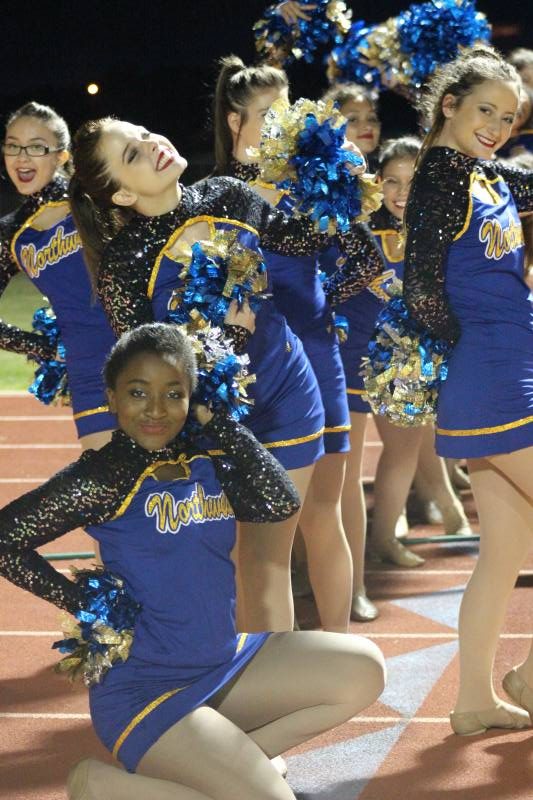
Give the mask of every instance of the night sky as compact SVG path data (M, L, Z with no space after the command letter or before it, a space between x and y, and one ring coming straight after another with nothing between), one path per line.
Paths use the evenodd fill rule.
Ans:
M113 114L167 134L186 155L205 163L211 144L207 111L216 73L215 61L221 56L234 52L251 64L255 56L251 28L267 4L261 0L186 0L141 2L120 0L28 3L3 1L0 22L2 29L2 46L0 50L0 113L2 117L29 99L51 104L66 118L73 130L86 118ZM505 52L517 45L533 46L533 25L524 18L524 9L530 5L530 0L506 0L499 3L478 0L477 6L496 27L495 44ZM305 94L316 98L326 86L323 66L298 63L289 69L293 98ZM377 0L347 0L355 18L377 23L402 10L407 4ZM415 121L397 97L388 97L381 103L386 125L395 134L394 125L399 118L403 127L412 127ZM98 95L90 98L85 87L93 80L102 87Z

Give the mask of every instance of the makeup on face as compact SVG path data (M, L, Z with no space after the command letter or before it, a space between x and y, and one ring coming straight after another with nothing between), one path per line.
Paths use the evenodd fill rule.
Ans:
M4 159L7 173L19 193L25 195L33 194L40 191L53 179L56 172L64 160L61 156L63 151L59 148L55 134L42 120L29 116L21 116L12 123L6 131L4 146L9 145L20 148L17 155L10 155L4 151ZM33 151L42 151L43 155L32 155Z
M362 97L361 99L350 99L345 102L340 109L342 114L346 117L347 121L346 130L346 138L356 144L365 155L375 150L379 143L381 125L377 113L371 104L367 99Z
M169 355L161 355L151 352L140 353L131 358L118 374L114 389L108 389L110 410L117 415L120 428L146 450L157 450L166 447L181 431L188 415L190 396L190 388L189 379L178 360Z
M137 198L148 199L157 204L157 197L164 197L167 192L174 190L180 177L187 165L186 161L166 137L160 134L151 133L144 128L124 121L112 121L106 125L101 137L100 150L108 166L109 172L114 181Z
M450 94L444 96L443 103L444 125L437 141L438 145L450 147L474 158L491 159L496 151L507 141L510 136L518 106L519 88L514 82L487 80L473 87L472 92L459 100Z
M380 176L383 193L383 205L397 218L403 220L405 209L410 188L414 173L415 160L407 158L392 158L387 162L383 168Z

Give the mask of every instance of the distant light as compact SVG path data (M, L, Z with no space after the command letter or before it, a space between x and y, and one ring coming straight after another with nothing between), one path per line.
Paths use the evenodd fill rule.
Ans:
M91 95L95 95L99 92L99 88L98 84L94 83L91 83L87 85L87 92Z

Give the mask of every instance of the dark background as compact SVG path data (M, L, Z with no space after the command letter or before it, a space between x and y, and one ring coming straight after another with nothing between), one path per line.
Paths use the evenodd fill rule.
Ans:
M268 3L261 0L186 0L139 2L117 0L78 2L7 2L3 0L0 10L2 43L0 49L0 114L2 123L7 114L31 98L49 104L65 117L73 132L84 119L110 114L144 125L149 129L165 133L190 161L189 180L199 177L208 170L212 142L208 114L216 73L216 60L223 55L236 52L248 63L254 62L255 53L251 28ZM506 53L517 45L533 47L533 27L529 18L531 0L502 0L498 1L478 0L477 8L485 13L494 26L493 43ZM323 64L297 63L288 69L293 98L303 95L316 98L327 85ZM415 130L415 118L402 99L388 92L382 99L381 108L386 136L405 130ZM379 0L347 0L355 19L378 22L398 13L409 4ZM86 86L91 80L99 84L100 92L95 96L87 95Z

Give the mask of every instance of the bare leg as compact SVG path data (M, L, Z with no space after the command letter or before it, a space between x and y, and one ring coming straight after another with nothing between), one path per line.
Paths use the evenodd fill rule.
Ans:
M384 446L377 468L374 489L374 507L371 542L371 552L381 559L401 566L410 567L420 566L424 560L403 546L395 537L396 524L404 508L416 468L423 430L419 427L415 428L402 428L394 425L378 414L374 419Z
M382 652L371 641L359 636L311 631L275 634L268 640L219 705L218 710L250 735L268 756L274 756L346 721L373 703L384 688L385 668Z
M164 734L139 763L139 772L155 777L178 781L220 800L290 799L295 796L273 767L269 759L310 738L347 720L377 699L383 688L385 671L382 654L373 643L360 637L312 631L274 634L264 645L220 702L217 710L201 707Z
M462 468L460 459L445 458L446 469L453 487L457 490L463 490L470 489L471 487L470 479L467 473Z
M460 610L459 631L461 677L459 694L455 711L463 712L493 709L491 727L509 722L509 710L516 719L517 728L521 721L516 715L513 707L498 700L492 685L492 671L495 654L508 600L533 539L533 476L531 470L533 459L533 447L506 455L469 461L469 471L480 520L481 537L479 558L464 595Z
M533 448L528 448L510 454L494 456L490 460L495 468L501 471L517 488L531 506L531 514L528 531L533 536L533 477L530 469L533 464ZM529 686L533 687L533 639L529 653L525 661L518 667L518 671ZM531 537L528 544L531 548Z
M452 488L444 460L436 454L434 441L435 433L432 425L426 425L423 430L417 469L415 476L414 483L418 497L422 503L428 503L434 501L441 513L446 534L454 533L466 535L472 533L461 503Z
M385 671L382 654L372 642L358 636L313 632L273 634L220 702L217 709L202 707L192 712L162 735L140 761L136 776L94 761L82 762L69 780L71 800L245 800L294 800L294 794L268 759L328 729L347 720L377 699L383 688ZM88 789L83 790L88 765Z
M299 514L295 514L290 519L277 523L266 523L262 524L244 523L239 524L237 547L238 577L240 593L240 605L238 616L240 629L248 632L292 630L294 622L294 613L290 577L290 556ZM314 464L300 469L288 471L296 486L303 504L311 478Z
M206 800L213 800L213 796L201 793L184 785L125 772L121 768L91 759L85 759L77 764L70 772L68 777L67 792L69 800L149 800Z
M365 437L368 415L363 413L350 412L351 429L350 434L350 451L347 456L345 479L342 494L342 518L347 540L351 551L353 566L353 582L351 615L353 619L360 621L369 621L378 617L378 609L367 599L364 577L366 533L367 521L366 507L362 479L362 467Z
M309 576L323 629L328 631L347 632L349 622L352 591L352 559L342 524L341 509L341 496L344 478L346 456L342 453L325 454L315 465L311 481L300 516L300 526L305 542L308 560Z

